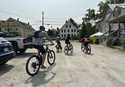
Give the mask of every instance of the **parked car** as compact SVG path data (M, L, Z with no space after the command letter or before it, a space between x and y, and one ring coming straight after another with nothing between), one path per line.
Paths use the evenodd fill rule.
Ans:
M9 62L7 61L11 59L15 56L15 52L14 51L11 43L5 39L1 37L0 38L0 65L5 64L7 62Z
M9 43L10 41L16 54L21 54L25 53L25 51L29 48L31 48L33 44L32 40L32 36L25 38L20 36L16 36L9 33L4 32L0 32L0 37L2 37L9 41Z

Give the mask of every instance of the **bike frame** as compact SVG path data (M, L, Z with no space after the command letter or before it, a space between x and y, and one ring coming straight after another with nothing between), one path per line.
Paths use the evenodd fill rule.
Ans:
M38 57L40 61L40 66L42 63L42 59L43 55L38 49ZM44 48L47 48L45 49L46 53L45 51L45 57L48 51L49 53L50 48L49 50L48 44L47 46L46 44Z

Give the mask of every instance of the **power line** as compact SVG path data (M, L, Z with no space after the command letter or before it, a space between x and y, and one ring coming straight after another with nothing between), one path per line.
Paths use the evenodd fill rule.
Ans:
M56 24L52 23L46 23L43 25L61 25L63 24L58 24L54 23ZM33 26L36 25L41 25L39 24L32 24Z

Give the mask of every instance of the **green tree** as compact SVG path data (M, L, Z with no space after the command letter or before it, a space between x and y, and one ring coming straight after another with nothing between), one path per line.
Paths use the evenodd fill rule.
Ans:
M86 23L83 21L81 29L79 32L80 39L82 37L88 36L86 37L88 37L96 32L96 30L95 26L94 26L90 23L88 22Z
M102 1L98 4L99 10L99 14L97 14L98 18L101 19L99 18L104 18L106 14L108 9L109 9L108 3L110 3L108 1L104 2Z
M93 23L92 25L91 21L95 21L97 19L95 9L89 9L91 8L87 9L87 13L84 15L86 16L82 18L83 21L81 27L82 25L80 32L79 30L79 34L80 38L83 37L87 36L88 37L92 34L96 32L95 26L93 26Z
M88 20L96 20L96 16L95 9L89 9L91 8L87 9L86 18Z

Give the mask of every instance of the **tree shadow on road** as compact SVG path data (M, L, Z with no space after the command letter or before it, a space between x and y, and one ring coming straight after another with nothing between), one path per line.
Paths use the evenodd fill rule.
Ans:
M32 77L29 77L25 82L25 84L32 83L32 86L35 87L46 84L53 79L56 75L57 74L51 71L53 67L54 69L55 65L52 66L50 66L47 70L43 71L38 71L40 72L36 75Z
M14 66L6 64L5 65L1 65L0 68L0 76L1 76L6 73L9 72L13 67L14 69Z

